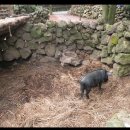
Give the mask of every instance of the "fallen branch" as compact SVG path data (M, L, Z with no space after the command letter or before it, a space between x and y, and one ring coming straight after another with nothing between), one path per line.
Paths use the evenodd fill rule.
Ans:
M2 35L9 32L10 36L12 36L11 31L12 30L23 24L25 24L30 17L28 16L19 16L21 17L8 18L0 20L0 35Z

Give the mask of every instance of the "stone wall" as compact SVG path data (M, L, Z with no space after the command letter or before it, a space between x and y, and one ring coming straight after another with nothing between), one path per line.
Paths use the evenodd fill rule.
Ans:
M90 54L90 57L98 59L101 59L101 62L111 66L112 68L113 66L114 75L121 76L129 75L130 73L130 22L128 21L123 21L116 23L113 25L105 25L100 21L87 22L81 23L82 22L76 23L71 23L73 22L67 23L63 21L62 21L58 23L51 21L48 20L45 24L41 23L35 24L28 23L14 32L12 32L13 36L13 37L6 36L6 39L5 37L1 38L0 43L0 61L11 61L19 59L26 59L31 57L32 60L39 59L45 56L52 57L59 60L60 57L62 53L66 50L72 51L77 53L78 54L81 50L82 52Z
M72 7L70 9L69 13L73 15L77 15L80 16L80 12L82 12L82 17L84 17L90 19L96 19L101 17L102 15L102 5L92 5L94 6L86 5L72 5ZM116 12L115 21L117 22L123 19L124 17L125 19L129 17L129 13L127 11L126 13L124 7L117 7Z
M122 22L114 23L116 24L110 26L106 25L106 32L105 30L104 34L101 39L102 52L101 55L101 62L108 64L113 66L114 74L119 76L123 76L128 75L130 74L130 21L120 21Z
M2 61L10 61L15 60L21 58L25 59L31 56L34 57L38 57L45 56L54 57L58 59L60 55L65 49L74 51L78 53L78 50L81 50L90 54L92 53L92 56L97 58L101 57L96 53L100 53L101 49L99 46L102 32L104 31L104 25L102 24L99 25L97 22L83 23L71 23L73 22L67 23L63 21L57 23L47 20L46 24L41 23L37 24L33 24L27 23L25 26L18 29L13 33L13 37L6 37L6 40L4 40L4 36L1 40L0 45L1 52L0 57L1 62Z

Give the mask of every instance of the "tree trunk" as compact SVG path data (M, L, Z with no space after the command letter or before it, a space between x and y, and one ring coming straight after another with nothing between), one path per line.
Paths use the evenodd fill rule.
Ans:
M116 11L116 5L110 5L109 10L108 19L108 23L112 25L113 23L114 25Z
M103 15L102 13L103 17L103 18L106 24L108 22L108 18L109 10L109 5L102 5Z
M49 8L50 14L51 16L52 14L52 6L51 4Z

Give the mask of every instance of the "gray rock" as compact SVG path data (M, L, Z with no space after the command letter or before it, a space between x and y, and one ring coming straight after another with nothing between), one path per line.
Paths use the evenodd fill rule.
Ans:
M103 47L101 53L101 57L104 58L108 56L108 48L107 47Z
M83 22L82 25L83 27L88 28L89 27L89 23L87 22Z
M53 57L55 55L56 47L54 44L50 45L52 44L48 44L45 48L46 55L50 57Z
M56 22L48 20L47 20L46 24L48 28L51 28L56 26Z
M33 38L37 39L42 37L43 36L43 32L41 27L37 25L35 25L31 30L31 34L32 38Z
M125 38L129 40L130 40L130 32L125 32L124 35Z
M122 53L120 52L125 53L130 53L130 41L123 39L125 38L120 38L122 39L119 39L118 44L116 46L115 51L118 53Z
M31 50L28 48L24 48L19 50L20 54L23 59L27 59L31 54Z
M67 25L69 28L72 28L76 25L74 23L70 21Z
M46 54L44 49L39 49L37 50L36 51L37 54L45 55Z
M59 43L60 44L65 42L63 38L56 38L56 43L58 44Z
M70 34L76 34L77 32L76 27L75 29L74 27L70 29Z
M101 51L97 50L94 50L92 54L90 56L91 59L99 60L101 58L100 53L101 55Z
M62 53L62 56L60 58L61 65L64 66L65 64L69 64L75 66L81 65L81 61L82 62L78 57L76 53L71 51L64 51L66 52Z
M117 28L116 32L123 32L125 29L124 25L122 23L118 25Z
M5 51L9 48L8 47L7 42L3 41L1 42L0 43L0 50Z
M61 28L57 28L56 33L57 38L58 37L62 37L63 33L62 35L62 29Z
M22 37L23 40L30 41L32 38L30 34L31 33L24 33Z
M66 48L66 45L58 45L57 49L60 51L66 50L67 46Z
M24 48L25 44L25 43L22 39L18 39L15 45L16 48Z
M59 59L62 53L60 53L62 52L57 49L55 53L55 58L58 59Z
M70 51L74 50L72 51L76 50L76 44L73 44L68 46L68 50Z
M70 32L68 30L64 30L66 31L63 31L63 38L66 40L68 40L70 36Z
M129 54L120 53L116 55L114 61L117 63L124 65L130 64L130 54Z
M89 46L84 46L84 48L83 49L87 51L93 51L93 48Z
M101 58L101 62L104 63L106 63L108 65L112 65L113 63L113 57L104 57L106 58Z
M86 40L90 39L90 34L88 33L82 33L82 37L85 41Z
M123 110L119 111L120 112L114 114L111 119L109 119L106 123L106 127L126 127L130 126L130 115L126 110Z
M16 40L17 42L17 37L15 36L11 37L10 37L7 42L8 42L9 45L15 45Z
M77 48L79 49L83 49L84 45L84 41L82 40L77 40Z
M63 30L67 28L67 23L65 21L62 21L58 22L58 26L57 24L58 27L63 29Z
M114 63L113 68L113 75L121 77L126 76L130 74L130 65L120 65L116 63Z
M92 40L92 43L97 45L98 43L99 45L99 38L97 33L95 33L91 36Z
M104 26L102 25L98 25L96 28L97 30L102 31L104 30Z
M90 21L89 26L91 29L96 29L97 23L98 22L91 22Z
M5 51L3 55L3 59L6 61L10 61L20 58L20 53L18 52L19 51L12 47L9 47L8 50Z
M89 65L91 64L89 60L83 60L82 65L86 65L84 66Z
M39 46L39 44L34 40L30 41L29 40L28 45L29 49L33 50L37 50Z
M101 44L106 45L109 43L110 37L109 35L103 35L101 38Z

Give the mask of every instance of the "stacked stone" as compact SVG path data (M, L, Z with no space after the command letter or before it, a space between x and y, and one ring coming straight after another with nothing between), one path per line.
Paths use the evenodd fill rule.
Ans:
M101 36L101 32L104 31L104 25L102 24L98 24L97 22L83 23L71 23L73 22L67 23L63 21L62 21L58 23L51 21L48 20L45 24L41 23L35 24L28 23L23 27L22 27L16 31L13 35L14 36L6 39L8 40L1 40L0 48L2 52L0 56L1 62L2 60L6 61L10 61L21 58L26 59L32 55L34 56L34 55L38 57L41 56L47 56L52 57L58 59L63 51L66 49L70 51L78 52L78 50L82 50L87 53L92 54L93 57L99 57L99 53L102 51L99 48Z
M97 19L101 17L102 15L102 5L92 5L94 6L90 5L72 5L72 7L71 7L69 12L70 14L80 16L80 13L82 13L82 17L84 17L88 19ZM126 12L123 6L119 7L118 6L116 10L115 21L117 22L123 19L125 19L129 18L130 14L129 16L129 12Z
M129 75L130 73L130 25L129 21L120 21L122 22L114 23L116 24L109 26L111 25L106 25L106 30L102 36L101 41L102 50L101 57L101 62L105 63L109 65L113 65L114 74L118 76L122 76Z

